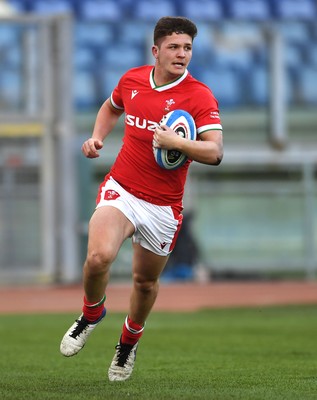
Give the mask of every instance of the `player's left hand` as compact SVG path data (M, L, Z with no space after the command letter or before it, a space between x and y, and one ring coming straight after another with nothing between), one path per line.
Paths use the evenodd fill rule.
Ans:
M173 149L177 149L177 145L178 141L180 138L174 130L165 125L160 125L162 126L156 127L156 128L153 135L153 143L154 147L170 150Z

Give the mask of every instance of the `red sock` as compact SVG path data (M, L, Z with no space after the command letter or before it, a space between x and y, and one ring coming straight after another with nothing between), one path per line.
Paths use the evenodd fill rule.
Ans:
M100 317L101 317L104 310L105 309L104 304L106 298L105 294L102 299L97 303L92 303L87 301L86 297L84 297L84 304L82 309L84 317L90 322L97 322Z
M144 327L134 322L127 316L123 325L121 340L122 343L133 345L136 344L141 337L143 333Z

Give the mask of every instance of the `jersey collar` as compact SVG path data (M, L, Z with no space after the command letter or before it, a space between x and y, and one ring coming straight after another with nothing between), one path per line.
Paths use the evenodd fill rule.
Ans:
M182 82L187 76L188 74L188 70L186 69L183 75L180 76L180 77L173 81L167 84L161 86L157 86L155 83L154 78L154 68L153 68L150 73L150 82L151 88L157 91L161 92L167 90L176 86Z

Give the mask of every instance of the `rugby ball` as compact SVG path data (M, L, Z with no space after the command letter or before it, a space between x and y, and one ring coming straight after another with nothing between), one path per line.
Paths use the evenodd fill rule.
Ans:
M194 120L192 116L187 112L183 110L174 110L163 116L162 120L160 121L159 125L165 125L169 127L175 131L179 135L187 139L192 140L196 140L196 128ZM155 147L155 143L153 143L153 151L155 159L159 166L165 169L172 170L176 169L180 167L187 161L188 157L180 151L174 150L168 150Z

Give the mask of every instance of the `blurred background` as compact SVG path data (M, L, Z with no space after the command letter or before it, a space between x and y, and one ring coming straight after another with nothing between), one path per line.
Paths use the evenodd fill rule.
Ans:
M153 63L151 52L153 28L158 18L167 15L182 15L190 18L198 25L198 35L194 42L193 58L189 68L192 75L209 86L218 100L224 132L225 154L222 164L216 168L192 163L186 191L184 228L163 278L167 281L184 280L208 281L214 279L316 279L317 267L317 139L317 0L9 0L0 2L0 282L4 284L41 283L79 283L86 250L88 221L94 208L97 188L114 159L121 144L123 120L107 140L100 160L87 160L80 153L81 144L91 133L97 110L109 95L122 74L131 67ZM112 277L125 280L130 275L131 243L126 242L112 269Z

